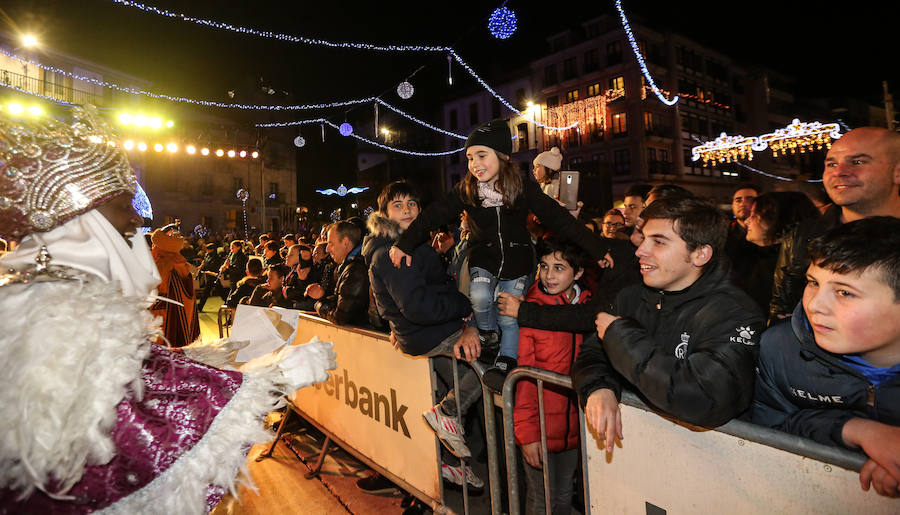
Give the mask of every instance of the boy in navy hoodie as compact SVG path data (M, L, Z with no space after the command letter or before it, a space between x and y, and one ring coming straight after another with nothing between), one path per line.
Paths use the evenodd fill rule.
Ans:
M839 225L810 243L811 263L807 271L807 286L792 318L763 333L752 417L754 422L812 439L825 444L862 450L869 458L860 471L860 484L865 491L872 487L881 495L897 498L900 479L900 313L900 218L874 217Z

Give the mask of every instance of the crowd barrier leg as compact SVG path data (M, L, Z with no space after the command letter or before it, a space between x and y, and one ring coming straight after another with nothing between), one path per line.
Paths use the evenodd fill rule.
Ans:
M311 470L303 476L307 479L311 479L318 476L324 463L324 460L327 456L329 452L329 447L332 442L330 436L326 435L326 436L321 449L318 455L316 463Z
M515 440L514 421L513 415L515 386L520 379L527 378L535 379L537 384L541 440L541 456L544 464L542 469L544 485L545 507L547 514L551 514L550 482L548 465L548 454L546 434L545 415L543 402L545 382L571 389L572 385L570 376L530 367L519 367L509 373L504 383L502 393L504 434L507 469L507 484L509 499L509 514L518 515L521 511L517 465L517 452ZM588 486L585 472L584 491L586 500ZM581 434L582 448L582 456L585 437ZM587 500L585 512L589 511ZM579 414L583 419L583 415L579 409Z
M292 416L293 412L289 404L285 410L284 415L280 423L275 437L267 451L259 455L255 460L257 463L272 456L273 452L285 430L285 428L289 419Z
M482 383L483 404L485 423L485 444L487 448L489 473L490 495L492 515L499 515L501 512L502 500L501 481L499 467L499 457L498 448L496 440L496 426L494 409L493 392Z
M460 401L458 363L456 357L451 355L454 394L455 398L457 416L462 424L462 413ZM460 458L460 462L462 466L462 486L464 514L468 515L469 511L469 502L467 472L470 466L471 457L467 459ZM438 455L439 467L443 465L440 452Z

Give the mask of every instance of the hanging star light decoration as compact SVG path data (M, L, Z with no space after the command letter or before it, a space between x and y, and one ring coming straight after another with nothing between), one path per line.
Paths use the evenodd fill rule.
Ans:
M337 195L343 197L349 194L356 194L360 193L369 189L369 187L354 187L348 188L342 184L336 189L331 188L322 190L316 190L316 192L325 195Z
M491 15L488 22L488 29L493 36L498 39L507 39L513 35L517 27L517 19L515 13L504 5L494 10Z
M295 147L300 148L304 146L306 142L304 138L300 135L298 135L294 140L293 142L295 146Z
M398 85L397 89L397 93L400 98L404 99L408 99L412 97L414 93L414 86L406 80Z

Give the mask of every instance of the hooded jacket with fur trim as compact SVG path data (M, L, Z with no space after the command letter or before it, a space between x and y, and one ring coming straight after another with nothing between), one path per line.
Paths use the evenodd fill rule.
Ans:
M368 219L369 234L363 244L362 254L369 265L369 279L378 314L388 322L403 352L412 355L425 354L449 336L463 327L462 319L471 312L470 302L458 289L450 277L445 272L437 254L428 244L421 244L412 251L412 266L403 265L399 268L394 267L389 256L390 248L400 235L399 225L381 213L375 211Z

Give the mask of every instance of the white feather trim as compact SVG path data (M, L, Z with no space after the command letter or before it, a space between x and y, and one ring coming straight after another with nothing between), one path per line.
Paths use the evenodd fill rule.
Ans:
M0 432L0 487L20 490L24 496L53 479L60 482L61 490L50 494L62 494L79 480L86 465L106 463L114 456L114 446L109 434L116 420L116 405L128 394L141 396L141 364L149 351L149 336L158 331L158 324L147 309L147 302L121 296L118 286L82 273L80 280L9 285L0 289L0 311L4 316L4 329L0 333Z

